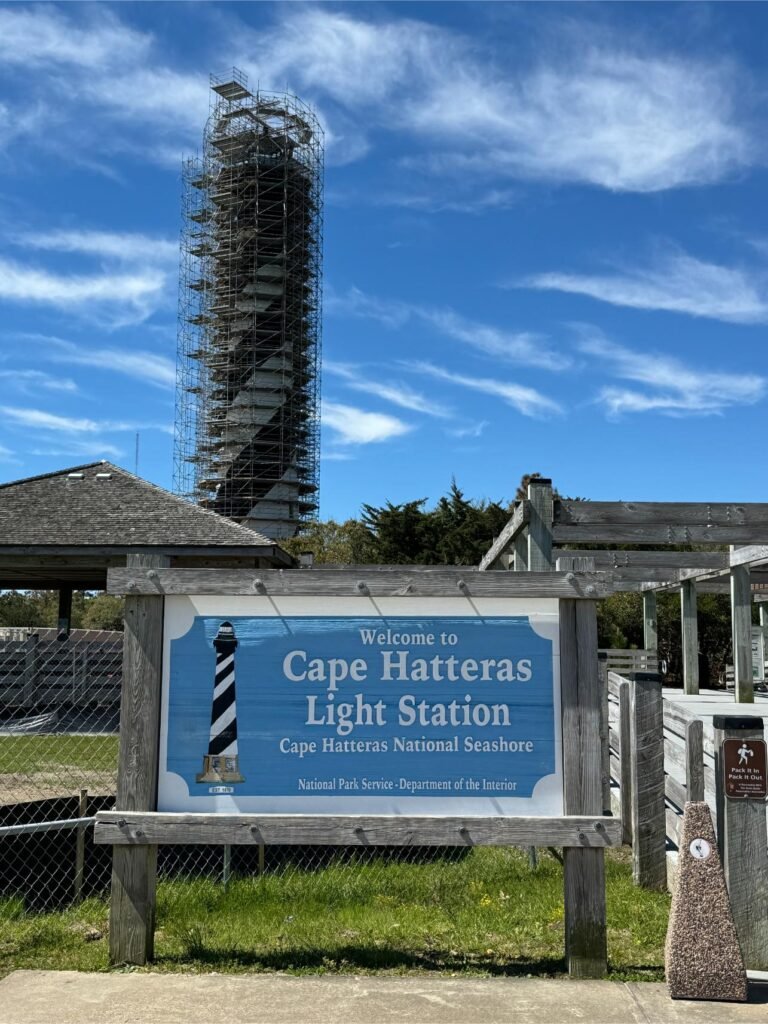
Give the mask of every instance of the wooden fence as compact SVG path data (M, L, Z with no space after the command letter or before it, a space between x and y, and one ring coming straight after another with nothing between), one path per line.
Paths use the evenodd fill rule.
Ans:
M755 705L735 705L732 698L721 692L688 697L677 691L662 691L659 677L649 673L634 673L628 678L609 671L607 681L610 770L614 807L622 813L622 841L632 845L634 881L650 888L674 887L685 802L706 801L712 813L739 937L748 967L762 970L768 968L768 832L765 802L750 800L733 801L725 798L720 752L724 738L759 739L764 735L763 719L768 720L768 701L759 695Z
M75 708L119 706L121 691L123 634L118 632L74 630L64 639L58 640L55 630L40 630L24 638L0 639L0 710L14 712L64 706Z
M657 672L659 668L659 656L657 650L630 649L612 649L599 649L598 654L606 663L608 671L624 676L633 672Z

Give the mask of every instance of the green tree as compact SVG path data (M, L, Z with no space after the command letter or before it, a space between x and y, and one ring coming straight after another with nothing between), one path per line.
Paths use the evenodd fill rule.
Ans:
M308 523L299 537L281 540L280 545L296 558L303 552L312 551L316 564L353 564L368 563L373 560L373 551L369 534L364 525L357 520L349 519L342 523L331 520L324 522L319 521Z
M58 625L59 595L57 590L28 590L24 591L7 591L0 594L0 625L43 628L52 628ZM75 590L72 600L71 628L123 629L122 600L109 595Z
M616 593L597 603L598 646L602 648L641 649L643 645L643 630L642 597L638 592Z
M80 625L85 629L100 630L111 630L122 631L124 624L124 603L122 599L116 596L103 593L99 593L87 597Z
M396 505L389 502L380 507L363 505L362 521L369 533L376 562L382 564L454 564L477 565L509 518L510 509L496 502L467 500L454 480L447 495L439 499L434 509L425 509L426 498Z

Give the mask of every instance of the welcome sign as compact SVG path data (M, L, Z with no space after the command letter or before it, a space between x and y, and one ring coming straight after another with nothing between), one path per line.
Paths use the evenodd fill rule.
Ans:
M558 625L556 600L421 598L254 598L167 597L158 810L262 813L473 814L557 815L562 813Z

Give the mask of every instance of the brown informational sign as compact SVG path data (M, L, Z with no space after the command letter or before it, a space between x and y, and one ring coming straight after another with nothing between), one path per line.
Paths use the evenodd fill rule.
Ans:
M764 800L768 792L766 776L766 743L762 740L740 739L725 739L722 746L725 796L732 799L747 799Z

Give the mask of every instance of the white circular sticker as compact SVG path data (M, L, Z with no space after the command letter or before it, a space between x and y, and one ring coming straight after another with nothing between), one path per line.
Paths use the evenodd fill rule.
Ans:
M711 847L709 842L702 838L697 838L692 841L689 848L692 856L696 859L705 860L711 855Z

